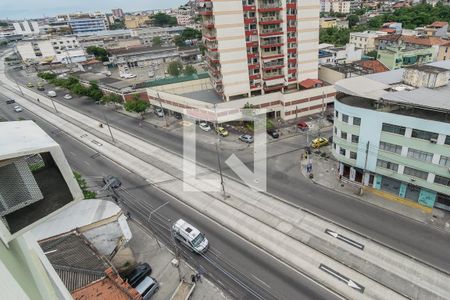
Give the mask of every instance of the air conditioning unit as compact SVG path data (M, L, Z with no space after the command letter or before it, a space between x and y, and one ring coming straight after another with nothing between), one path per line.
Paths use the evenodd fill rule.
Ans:
M436 144L437 143L437 139L433 138L430 138L430 142L434 144Z

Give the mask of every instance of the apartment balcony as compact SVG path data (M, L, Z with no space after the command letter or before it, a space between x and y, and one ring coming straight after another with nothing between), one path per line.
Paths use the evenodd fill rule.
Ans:
M288 74L292 74L297 72L297 68L295 67L289 67L288 72Z
M294 14L288 14L287 16L287 20L296 20L297 16Z
M256 22L256 17L245 17L244 15L244 24L255 24Z
M251 90L260 89L262 85L261 82L257 82L259 83L250 84L250 88Z
M259 55L256 51L256 53L247 52L247 58L249 59L253 58L257 58Z
M296 53L297 52L297 48L288 48L287 51L289 53Z
M284 66L284 61L282 60L275 60L277 61L272 61L263 63L263 71L274 70L278 69L282 69Z
M281 47L284 44L280 38L273 38L269 39L262 39L261 44L261 48L262 48Z
M288 57L288 63L294 64L297 63L297 58Z
M211 41L209 40L205 40L204 44L206 48L210 51L217 51L218 46L218 42L215 40Z
M219 52L208 51L207 53L206 51L206 56L210 61L214 63L218 63L219 61Z
M255 35L256 37L257 33L257 30L255 29L251 29L253 30L245 30L245 35L247 36L251 36Z
M259 68L260 66L259 62L255 63L249 63L248 65L248 69L250 70L254 70Z
M297 42L297 38L295 37L289 37L291 38L287 38L287 42L290 43L296 43Z
M283 83L279 83L279 84L272 86L266 86L265 84L264 88L263 86L264 92L268 92L273 91L280 90L282 89L284 85Z
M287 32L296 32L297 30L296 26L290 25L288 25L287 28Z
M266 25L277 24L281 24L282 22L281 18L278 16L262 16L264 17L260 17L259 23L261 24L259 25Z
M264 59L270 59L283 58L284 56L284 54L279 51L275 51L273 52L269 52L265 53L263 52L261 53L261 57Z
M258 45L258 41L256 40L252 41L246 41L246 47L248 48L257 47Z
M216 31L214 30L203 30L202 33L202 35L204 39L212 41L212 40L216 40Z
M214 22L210 20L208 21L204 21L202 24L203 28L212 29L214 28Z
M297 8L297 4L296 0L288 0L286 4L286 8L289 9L295 9Z
M207 16L212 15L212 3L209 1L205 2L199 2L199 4L198 13L203 16Z
M246 0L242 1L243 10L246 11L251 11L255 12L256 10L255 1L244 1Z
M250 81L251 80L261 79L261 74L250 74L249 77Z
M283 33L283 31L281 27L276 27L278 28L264 28L260 29L260 36L264 37L269 36L282 35Z
M259 3L258 12L265 12L280 11L282 10L282 6L281 2L270 3L264 2Z
M263 80L267 81L276 80L282 82L278 79L282 79L284 78L284 74L280 71L280 72L273 73L275 72L267 73L263 73Z

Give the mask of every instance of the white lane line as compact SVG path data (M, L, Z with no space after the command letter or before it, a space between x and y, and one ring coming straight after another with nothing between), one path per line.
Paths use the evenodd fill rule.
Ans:
M271 288L269 285L262 280L260 279L256 276L252 274L252 278L253 277L264 285L269 288Z
M77 157L77 156L74 152L70 151L69 152L72 156Z

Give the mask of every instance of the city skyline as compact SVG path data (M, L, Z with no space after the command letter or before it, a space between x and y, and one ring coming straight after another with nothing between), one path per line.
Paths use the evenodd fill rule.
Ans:
M92 2L84 1L76 3L65 1L60 1L56 6L54 1L50 0L45 0L37 2L32 0L25 0L20 2L8 0L0 0L0 19L17 19L38 18L54 16L58 14L69 13L81 11L92 12L94 11L109 12L114 8L122 8L126 12L130 12L144 10L173 8L178 6L187 2L187 0L156 0L150 1L138 0L127 2L116 0L105 1L103 0Z

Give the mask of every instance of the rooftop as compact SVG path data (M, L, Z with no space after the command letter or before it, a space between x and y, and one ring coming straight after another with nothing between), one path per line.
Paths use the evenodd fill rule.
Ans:
M177 50L177 48L172 46L166 47L160 47L140 46L136 46L134 47L122 48L112 49L108 51L113 55L118 55L137 54L153 52L158 52L173 51Z

